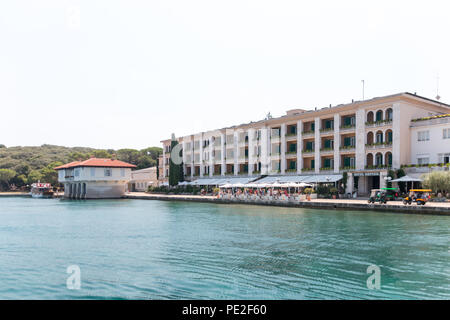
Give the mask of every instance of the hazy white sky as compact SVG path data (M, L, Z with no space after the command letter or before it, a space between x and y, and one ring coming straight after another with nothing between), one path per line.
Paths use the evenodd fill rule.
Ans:
M408 91L432 98L436 97L437 79L439 73L439 92L443 102L450 102L450 1L319 1L175 0L147 1L77 0L31 1L0 1L0 143L9 146L50 144L107 148L141 148L158 145L173 132L179 136L261 119L270 111L275 117L284 114L287 109L323 107L362 98L361 80L366 79L365 98Z

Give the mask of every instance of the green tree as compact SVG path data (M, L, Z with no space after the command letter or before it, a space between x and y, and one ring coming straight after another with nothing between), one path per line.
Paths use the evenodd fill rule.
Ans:
M27 178L28 185L29 184L36 183L42 179L42 174L37 170L32 170L29 174Z
M181 154L177 154L176 150L178 150L177 145L178 145L178 141L176 140L174 135L172 135L171 148L171 153L169 165L169 186L173 186L177 185L180 181L183 181L183 164L181 163L175 163L173 159L180 160L176 158L182 157L181 156Z
M111 158L112 156L112 154L105 150L94 150L91 155L95 157L96 158Z
M5 148L7 147L3 144L0 144L0 148Z
M42 182L49 183L53 185L57 185L58 183L58 173L54 168L64 164L61 162L57 161L51 163L46 167L40 170Z
M422 185L426 188L432 189L434 193L436 193L441 192L445 194L445 193L450 192L450 172L448 171L433 171L433 172L426 174L425 173L422 177L422 181L423 179Z
M389 170L387 176L390 177L392 178L390 179L395 179L395 172L393 170ZM392 182L388 180L386 184L388 188L391 188L392 186Z
M10 187L10 181L17 175L16 171L15 171L11 169L0 169L0 182L2 185L7 187L8 190Z
M398 184L401 192L403 193L406 192L406 183L404 182L399 182ZM400 178L406 175L403 169L401 168L397 170L396 173L397 178Z

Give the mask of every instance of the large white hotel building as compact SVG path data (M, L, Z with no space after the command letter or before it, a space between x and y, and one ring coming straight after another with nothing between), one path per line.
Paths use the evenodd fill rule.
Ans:
M450 114L450 105L408 93L392 95L312 110L295 109L287 111L286 115L216 130L208 131L177 138L182 149L181 156L186 180L214 178L252 177L256 178L267 175L273 175L281 177L296 176L301 180L324 182L341 180L343 172L348 172L347 188L346 193L356 191L360 194L367 194L371 189L385 186L386 178L389 169L397 169L404 165L418 163L425 160L423 154L433 153L432 141L426 139L426 133L433 124L429 119L425 126L415 119ZM162 140L163 154L160 160L160 182L168 181L171 139ZM438 147L445 162L445 151L450 154L450 138L446 144ZM438 125L444 130L448 127L450 137L450 122L440 120ZM450 117L440 116L448 121ZM429 154L428 161L434 156Z

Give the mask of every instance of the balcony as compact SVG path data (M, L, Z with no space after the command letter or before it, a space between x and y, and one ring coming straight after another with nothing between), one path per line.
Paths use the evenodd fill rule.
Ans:
M356 168L353 164L353 166L346 166L340 167L341 172L342 171L353 170Z
M355 147L354 145L348 145L346 146L342 146L341 145L340 150L345 152L346 151L354 151Z
M302 134L304 137L307 136L314 136L315 131L313 130L306 130L308 131L303 131Z
M392 124L392 119L385 119L387 120L382 120L367 122L365 123L366 127L379 127L388 125Z
M322 128L321 130L320 128L320 133L323 134L328 133L332 133L334 132L334 128Z
M348 125L344 125L340 126L340 132L350 132L355 131L356 127L356 125L354 124L350 124Z
M322 153L330 153L334 152L334 148L328 147L324 148L321 148L320 151Z
M303 151L303 155L308 154L314 154L315 150L313 149L306 149Z
M335 169L331 167L323 167L321 168L320 169L321 173L323 171L331 171Z
M366 164L365 169L369 170L384 169L390 169L392 165L369 165L367 166Z
M313 172L316 170L313 168L304 168L300 171L305 172Z
M389 142L381 142L377 143L367 144L364 146L368 149L377 149L388 148L392 147L392 143L391 141Z

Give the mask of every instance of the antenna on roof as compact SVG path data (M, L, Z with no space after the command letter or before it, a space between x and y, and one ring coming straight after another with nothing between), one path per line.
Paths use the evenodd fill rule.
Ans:
M440 100L441 97L439 95L439 75L437 75L437 86L436 93L437 91L436 100Z
M365 89L365 80L361 80L362 84L362 100L364 100L365 92L364 93Z
M268 112L266 116L265 120L268 120L273 118L270 112Z

